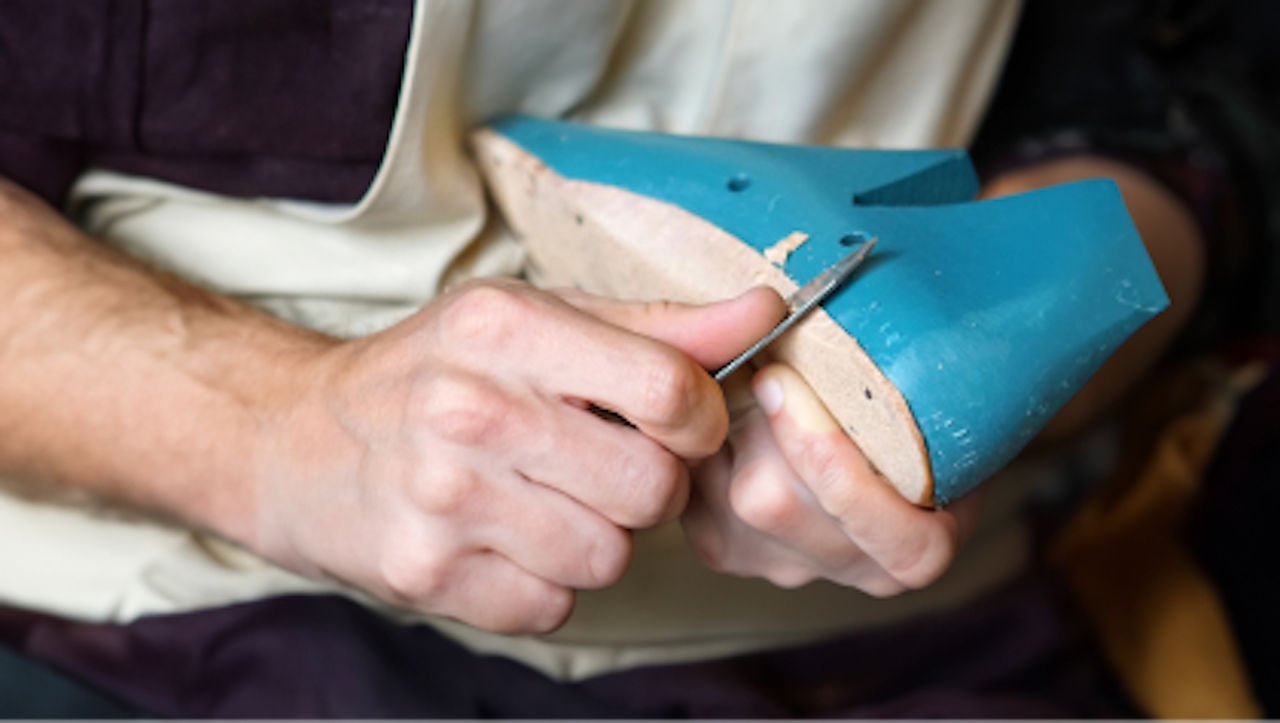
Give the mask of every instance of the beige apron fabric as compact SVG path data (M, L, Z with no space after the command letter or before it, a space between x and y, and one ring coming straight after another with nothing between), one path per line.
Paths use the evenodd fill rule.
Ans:
M87 173L76 185L70 210L85 228L139 257L303 325L347 337L368 334L403 319L451 283L474 276L514 275L522 264L519 248L487 214L480 181L463 148L466 129L502 113L516 111L623 127L791 142L907 148L966 144L989 98L1016 19L1017 0L869 0L857 2L806 0L596 0L418 0L403 86L386 156L367 195L356 205L336 206L266 199L233 200L146 179L99 171ZM582 594L567 626L551 636L513 639L490 635L447 621L428 621L477 650L504 652L559 678L575 678L641 664L693 659L806 640L831 632L884 623L969 598L1005 578L1022 563L1025 541L1015 518L1021 480L993 484L982 530L946 577L927 590L883 602L837 586L817 584L793 591L711 573L689 553L675 524L638 535L634 563L617 587ZM0 494L0 602L70 617L123 622L144 615L186 611L289 592L333 590L332 585L305 580L217 540L166 526L29 502Z

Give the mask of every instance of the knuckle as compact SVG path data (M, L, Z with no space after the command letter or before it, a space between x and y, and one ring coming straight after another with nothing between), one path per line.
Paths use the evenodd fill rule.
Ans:
M513 410L510 400L499 390L482 382L457 375L439 375L423 385L421 406L425 411L425 422L431 430L445 440L468 447L490 446L502 439Z
M464 285L450 295L441 308L439 320L441 333L447 343L466 348L495 349L509 345L514 335L526 326L536 313L532 300L520 292L517 286L487 282L472 282Z
M804 511L803 505L785 482L771 468L759 463L751 463L743 468L730 486L729 499L731 508L738 517L749 526L770 534L778 534L794 528Z
M620 580L626 570L631 558L632 544L630 536L614 528L614 533L598 535L589 553L590 574L594 587L606 587Z
M827 487L839 489L853 486L841 464L839 451L828 441L824 439L814 439L805 445L803 454L811 470L811 474L820 482L827 482Z
M395 600L416 606L431 605L439 598L445 588L448 575L448 566L444 560L422 553L422 547L413 545L395 545L381 556L378 568L378 572L382 587L389 591Z
M682 462L672 454L663 453L648 455L624 455L622 477L625 488L629 491L625 508L619 514L620 522L628 527L637 528L651 527L663 521L672 510L682 506L682 498L687 496L686 472Z
M934 582L945 570L949 564L952 554L950 543L937 533L932 533L913 536L885 565L886 571L906 589L920 589Z
M520 626L519 632L527 632L537 634L544 634L552 632L561 627L574 608L575 595L571 589L560 587L551 587L530 604L526 611L527 616Z
M460 515L476 498L481 486L481 480L475 473L464 467L452 465L444 465L433 474L419 481L415 490L414 501L421 511L434 516L449 517Z
M510 581L504 597L475 600L464 594L452 600L436 612L490 632L505 635L542 634L552 632L561 626L571 613L574 603L574 592L568 588L531 578L523 581Z
M803 451L809 470L809 487L815 491L816 496L824 511L838 519L847 520L859 514L867 502L864 485L867 481L850 474L842 467L839 452L830 444L823 442L816 442L806 445Z
M642 372L643 413L648 420L660 425L677 426L686 420L697 406L700 389L700 369L696 369L691 361L675 350L665 351L656 359L645 366Z

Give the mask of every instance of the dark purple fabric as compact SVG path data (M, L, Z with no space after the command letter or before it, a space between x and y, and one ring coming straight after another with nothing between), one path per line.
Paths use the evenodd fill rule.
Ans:
M227 3L220 0L81 0L53 3L42 0L6 0L0 7L0 172L59 204L76 172L90 165L155 177L223 194L245 196L279 196L337 202L357 201L371 182L386 143L398 95L412 12L412 0L259 0Z
M1280 334L1280 224L1274 220L1280 197L1280 2L1253 2L1117 0L1083 3L1073 0L1040 0L1023 5L1016 36L998 87L971 152L980 169L992 174L1011 162L1020 164L1061 152L1094 153L1133 162L1173 190L1206 227L1210 262L1204 296L1179 345L1195 352L1215 349L1222 341L1260 332Z
M420 716L479 717L776 717L781 716L900 717L1068 717L1130 714L1044 581L1027 580L956 612L810 646L700 663L651 667L602 676L576 684L558 684L531 669L502 657L474 655L424 626L401 627L343 598L319 596L285 597L195 613L149 618L127 626L81 624L13 611L0 616L0 640L152 715L187 717L387 717Z
M583 688L647 717L870 717L874 718L975 717L1059 717L1126 716L1134 712L1116 691L1080 630L1045 580L1031 577L954 612L793 649L755 654L726 660L634 670L588 680Z
M60 205L74 179L85 166L84 149L82 145L75 142L13 134L0 131L0 177L6 178L30 190L54 205Z

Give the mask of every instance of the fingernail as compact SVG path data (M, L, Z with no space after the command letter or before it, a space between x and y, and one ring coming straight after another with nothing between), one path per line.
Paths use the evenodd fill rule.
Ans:
M786 304L778 290L770 285L764 284L759 284L748 289L733 299L738 301L753 295L766 294L770 297L770 303L778 308L780 317L786 313Z
M770 378L777 379L780 386L779 399L785 397L788 415L802 428L810 432L823 433L834 431L840 427L820 400L796 372L788 367L779 367L770 374Z
M757 402L766 414L772 416L781 409L784 399L783 389L776 379L770 377L766 377L754 385L753 389Z

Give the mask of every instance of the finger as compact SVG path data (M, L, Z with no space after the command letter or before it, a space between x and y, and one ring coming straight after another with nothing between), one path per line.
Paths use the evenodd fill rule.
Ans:
M723 563L728 548L725 531L715 510L721 508L714 501L724 499L732 465L732 451L727 444L718 453L700 462L691 473L690 498L687 506L681 517L681 525L690 546L703 562L712 570L726 572Z
M748 413L753 410L758 410L758 406L753 393L750 382L757 368L752 361L748 361L736 372L730 375L721 382L726 404L731 421L730 439L732 438L735 428L739 427Z
M613 325L574 307L555 296L520 284L485 283L466 286L442 301L436 309L439 320L433 345L463 369L480 370L509 387L535 392L546 398L583 400L622 415L650 437L682 457L693 458L709 455L719 448L729 424L720 388L692 358L671 346Z
M667 343L692 357L706 369L716 369L730 361L765 335L782 320L787 310L785 303L775 290L766 286L754 287L737 297L705 305L690 305L667 301L641 302L625 302L592 295L575 290L556 290L557 295L576 307L621 328Z
M911 504L880 478L801 377L789 367L777 363L759 371L752 385L762 408L770 418L775 437L786 459L825 511L836 519L850 539L898 581L909 587L920 587L933 581L949 565L958 542L955 517L947 511L925 511Z
M561 626L573 609L574 592L566 587L549 582L533 574L501 555L493 552L483 552L470 555L460 561L446 583L449 594L442 613L475 627L503 634L548 633Z
M590 315L575 311L582 316L576 322L583 333L578 346L584 353L571 364L548 365L539 387L554 398L585 401L618 414L651 439L680 457L694 459L708 456L720 447L728 427L728 417L721 388L695 360L671 346L603 322Z
M701 468L694 476L697 481L689 506L681 520L686 537L692 549L709 568L718 572L749 577L762 577L781 587L797 587L822 576L836 583L856 588L877 597L885 597L902 592L905 588L865 555L860 554L851 562L835 567L825 568L779 542L772 536L750 527L735 515L723 513L728 510L727 494L729 470L715 476ZM710 480L723 479L722 485ZM843 544L850 544L846 537Z
M686 536L693 548L708 567L719 572L750 577L762 577L782 587L796 587L811 581L819 576L819 566L795 551L781 544L771 536L753 528L735 514L729 502L730 489L736 482L738 446L750 453L741 428L747 420L737 419L730 440L720 452L697 466L694 476L697 480L696 491L682 520Z
M724 498L727 493L724 489L712 489L704 486L692 499L681 521L687 539L691 547L708 567L717 572L755 578L764 578L782 587L795 587L809 582L819 576L816 566L793 551L781 546L772 538L751 528L731 512ZM719 499L704 497L702 493L719 494Z
M763 535L824 571L844 569L866 556L848 537L838 522L829 516L799 478L776 443L769 422L758 408L748 414L735 436L735 446L743 451L736 458L727 501L735 514L758 535Z
M500 461L475 459L451 473L426 475L414 480L409 490L409 502L400 512L416 519L446 520L451 529L419 547L440 550L441 542L458 551L494 550L518 562L527 570L556 584L585 588L603 587L617 580L630 558L630 536L606 519L562 493L521 477ZM421 596L416 593L417 578L425 578L429 587L435 584L441 566L410 551L408 560L400 555L407 550L396 550L391 565L398 588L410 597Z
M782 587L797 587L819 576L881 598L900 593L906 588L852 543L837 523L820 506L797 479L774 442L767 421L752 399L753 410L735 417L731 434L722 452L702 462L693 473L693 493L682 522L691 547L709 567L719 572L764 578ZM767 488L758 500L750 489L759 484ZM778 511L778 507L803 511L794 516ZM782 487L787 493L781 496L775 488ZM776 466L764 473L752 472Z
M870 557L864 556L861 560L845 568L833 572L827 576L832 582L843 585L856 588L874 597L883 598L891 597L902 593L910 589L888 573Z
M426 393L433 401L409 419L437 432L452 447L451 452L474 455L474 464L503 473L510 468L570 496L618 525L630 528L648 527L678 515L688 498L688 475L683 463L660 444L631 428L602 420L585 409L554 399L521 397L503 390L482 379L456 374L438 376L427 383ZM463 494L447 494L447 500L470 498ZM424 490L424 503L431 505L431 490Z
M622 425L606 422L590 412L571 405L552 403L537 417L541 431L512 444L513 465L528 477L560 491L620 526L630 529L648 528L679 516L687 504L689 493L688 470L680 458L643 434Z
M628 534L598 514L558 491L515 474L492 486L477 504L484 507L484 517L471 525L468 534L471 544L481 549L490 549L510 559L525 570L552 583L575 588L601 588L616 582L622 575L630 559L631 543Z
M725 567L747 564L739 558L749 555L751 569L782 587L792 587L819 576L843 585L854 587L877 597L885 597L902 592L905 588L853 542L800 481L777 447L768 424L761 418L755 425L743 425L731 439L737 447L749 451L739 454L732 475L730 502L741 527L734 542L735 548L745 550L743 554L730 557ZM762 417L763 413L757 408L754 415Z

